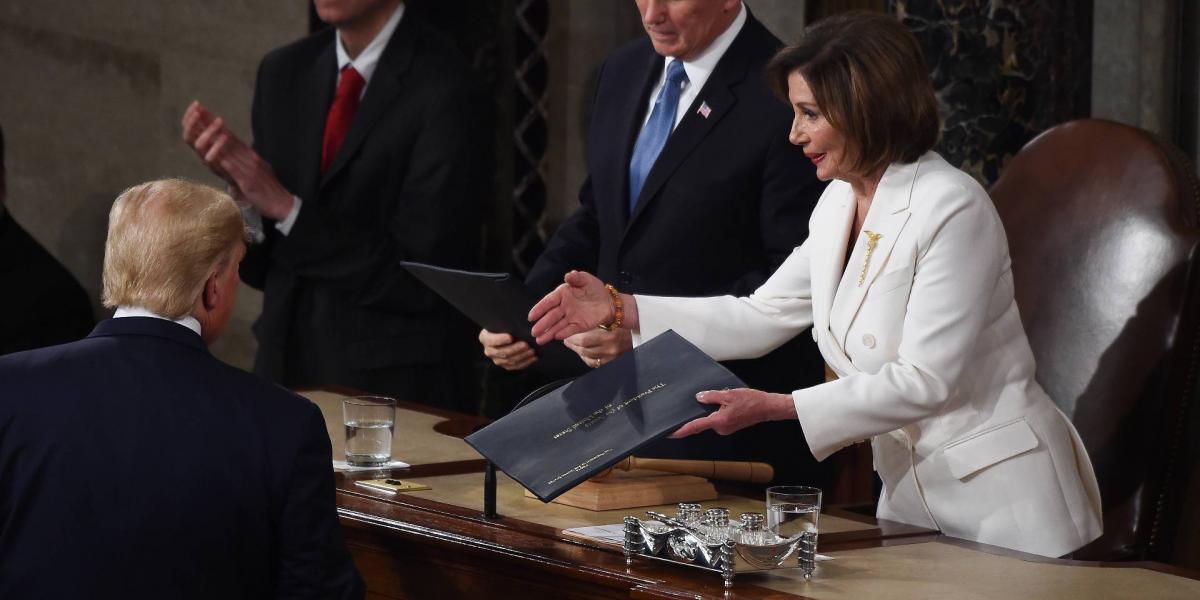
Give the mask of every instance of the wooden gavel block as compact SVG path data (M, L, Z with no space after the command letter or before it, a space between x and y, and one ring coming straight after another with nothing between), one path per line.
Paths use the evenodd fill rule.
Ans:
M592 477L591 481L599 482L612 473L613 469L626 471L637 469L651 470L677 474L683 474L726 481L749 483L767 483L774 478L774 470L770 464L758 462L735 461L688 460L642 458L630 456Z

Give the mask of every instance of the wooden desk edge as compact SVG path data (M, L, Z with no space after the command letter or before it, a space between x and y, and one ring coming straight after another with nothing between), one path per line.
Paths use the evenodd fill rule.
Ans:
M823 511L838 517L874 525L872 529L834 533L821 536L823 548L834 551L926 542L933 539L986 553L1039 563L1110 568L1140 568L1200 581L1200 571L1154 561L1100 562L1046 557L951 537L926 529L898 522L883 521L843 507L833 506ZM612 552L614 548L588 544L581 539L564 536L559 529L509 517L489 521L476 511L454 505L402 495L389 499L374 493L364 493L352 488L354 479L370 478L362 473L339 473L341 481L348 482L345 487L339 486L337 492L386 503L399 500L395 504L466 519L473 522L556 539L560 542ZM486 460L480 459L416 465L398 475L412 478L477 472L482 473ZM397 400L397 406L454 421L470 422L474 425L486 425L491 420L481 416L466 415L409 401ZM327 385L296 388L297 392L312 391L325 392L350 396L368 394L362 391L342 386ZM339 515L346 517L364 514L346 511L339 506ZM644 592L656 594L664 591L647 588ZM670 592L669 597L677 596L678 592ZM665 597L658 594L645 597Z

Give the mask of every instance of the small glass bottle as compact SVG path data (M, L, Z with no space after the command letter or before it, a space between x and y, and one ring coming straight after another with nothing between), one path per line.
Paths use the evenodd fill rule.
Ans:
M745 512L740 515L741 527L740 542L745 544L758 545L763 545L766 543L765 534L765 516L761 513Z
M730 537L730 533L729 518L730 512L728 508L718 507L709 509L705 511L704 524L707 528L703 530L715 541L724 541Z
M700 503L679 503L677 506L677 519L681 522L693 528L697 526L701 520L702 511Z

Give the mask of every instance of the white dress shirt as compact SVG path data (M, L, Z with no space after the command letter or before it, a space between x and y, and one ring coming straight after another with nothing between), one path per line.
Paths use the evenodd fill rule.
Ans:
M360 98L364 96L383 52L401 20L405 11L405 4L401 2L392 15L377 35L357 57L351 58L344 47L340 30L335 33L335 46L338 70L337 83L340 83L342 70L347 66L351 66L361 75L365 82ZM275 224L276 229L286 236L294 225L302 205L302 200L297 196L293 196L294 200L293 207L287 216Z
M170 319L141 307L119 306L114 313L113 318L136 317L148 317L171 321L181 325L193 331L198 335L202 335L201 325L197 319L191 315L187 315L178 319Z
M738 14L728 28L723 32L703 51L690 61L683 61L683 68L689 80L684 83L674 120L674 127L679 124L705 84L718 63L742 29L746 21L746 11L743 5L739 3ZM643 121L643 128L652 113L654 104L665 82L667 70L665 67L647 100L647 107ZM672 61L679 60L674 57L667 57L664 67L668 66Z

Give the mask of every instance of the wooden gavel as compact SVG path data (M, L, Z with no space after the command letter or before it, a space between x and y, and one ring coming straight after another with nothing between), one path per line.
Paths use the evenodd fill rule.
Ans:
M628 471L634 469L643 469L696 476L727 481L753 483L767 483L773 479L774 471L770 464L758 462L691 460L640 458L630 456L592 477L592 481L601 480L610 475L614 469Z

